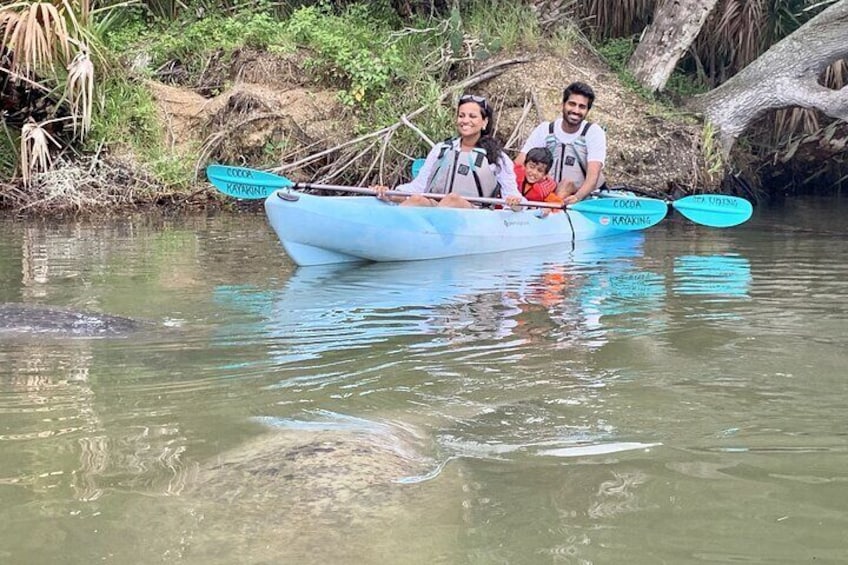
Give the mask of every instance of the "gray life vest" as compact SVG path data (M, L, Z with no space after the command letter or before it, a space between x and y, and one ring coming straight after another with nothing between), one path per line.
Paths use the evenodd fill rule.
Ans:
M499 185L495 174L490 166L484 148L474 148L471 152L463 153L454 148L451 139L442 143L437 163L427 182L427 192L444 194L455 193L465 197L497 197L499 193Z
M553 164L550 171L551 175L558 183L564 179L571 180L578 189L586 179L588 156L588 150L585 136L588 130L592 126L592 122L586 122L579 136L570 143L560 143L554 132L555 122L551 121L548 128L548 135L546 139L546 145L553 157ZM601 189L607 183L602 171L598 179L596 189Z

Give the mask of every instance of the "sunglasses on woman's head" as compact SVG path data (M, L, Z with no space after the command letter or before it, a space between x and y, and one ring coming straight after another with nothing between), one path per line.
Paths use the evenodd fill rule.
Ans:
M474 102L478 104L483 108L487 110L489 108L488 103L485 97L474 95L467 94L459 97L459 105L468 102Z

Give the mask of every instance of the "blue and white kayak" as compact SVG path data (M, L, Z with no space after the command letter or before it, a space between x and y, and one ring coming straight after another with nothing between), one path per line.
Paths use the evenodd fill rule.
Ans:
M274 173L249 168L212 164L206 168L207 178L222 193L240 199L264 199L267 218L291 258L300 266L372 261L377 262L425 260L514 251L550 245L567 245L573 250L578 242L649 228L665 218L672 207L694 222L713 227L731 227L747 221L753 212L751 203L736 196L694 195L671 201L639 197L625 191L612 190L565 207L547 202L523 202L524 211L485 208L469 209L402 207L374 198L375 190L358 187L295 182ZM356 196L315 196L300 191L306 189L371 195L368 199ZM504 205L505 201L491 198L467 198L471 202L487 205ZM537 208L556 208L558 213L544 215ZM404 192L388 191L386 195L411 196ZM424 194L427 198L442 199L442 194Z
M586 213L570 209L544 215L537 209L528 209L518 212L501 209L461 209L433 207L402 207L371 197L349 196L317 196L295 191L277 190L265 200L265 210L270 223L288 254L295 263L302 266L365 261L412 261L514 251L555 244L565 245L570 249L580 241L621 234L633 229L632 225L623 226L595 217L590 220Z

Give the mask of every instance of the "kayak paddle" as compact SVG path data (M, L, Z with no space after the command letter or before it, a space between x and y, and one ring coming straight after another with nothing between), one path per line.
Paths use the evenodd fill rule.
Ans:
M664 203L670 205L691 221L711 227L729 227L741 224L748 220L753 212L753 207L750 202L742 198L730 196L707 194L689 196L674 200L663 200ZM416 158L411 165L411 173L413 178L417 176L426 161L422 158Z
M637 197L584 200L568 206L554 203L530 201L522 202L520 206L537 208L566 209L579 211L594 222L604 226L610 226L623 230L636 230L645 229L658 223L666 216L668 209L666 204L661 200ZM378 193L370 188L310 183L296 183L285 177L264 171L248 168L212 164L206 168L207 179L223 193L240 199L265 199L279 189L316 189L370 195L374 196ZM493 198L465 197L469 202L507 206L504 200ZM422 196L438 200L444 198L446 194L430 193L423 193ZM391 196L410 196L410 193L390 190L385 193Z
M754 206L747 200L739 197L711 194L687 196L670 202L671 206L685 217L694 222L713 227L730 227L746 222L752 215Z

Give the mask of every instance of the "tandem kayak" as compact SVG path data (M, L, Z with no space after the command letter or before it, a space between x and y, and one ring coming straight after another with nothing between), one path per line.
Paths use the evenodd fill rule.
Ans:
M644 216L635 213L619 216L603 216L604 212L583 212L570 209L544 215L537 209L527 209L517 212L501 209L468 209L412 207L398 206L372 197L350 196L316 196L297 191L277 190L265 199L265 210L269 221L290 258L298 265L304 266L371 261L376 262L425 260L514 251L556 244L564 245L571 249L580 241L612 236L653 225L665 214ZM637 204L640 199L621 203L625 206ZM642 221L644 225L621 224Z
M363 262L415 261L514 251L550 245L566 245L575 250L577 242L646 229L662 221L671 207L696 223L714 227L728 227L741 224L750 218L753 210L750 202L734 196L693 195L672 201L640 197L626 191L609 190L566 207L544 202L524 203L522 212L493 208L460 209L397 206L372 197L377 193L371 188L296 182L271 172L241 167L212 164L206 168L207 179L223 194L242 199L264 199L267 218L290 257L300 266ZM370 195L368 199L356 196L316 196L299 191L308 189ZM469 202L488 205L504 205L504 200L468 197ZM557 213L543 214L538 208L555 208ZM388 191L387 195L410 196L404 192ZM429 198L440 199L442 194L424 194Z

